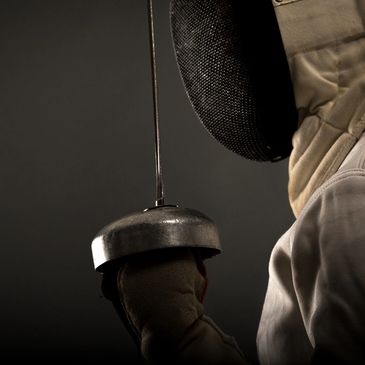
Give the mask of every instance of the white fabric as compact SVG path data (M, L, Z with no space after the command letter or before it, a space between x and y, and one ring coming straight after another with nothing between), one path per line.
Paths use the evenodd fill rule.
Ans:
M278 241L272 253L269 269L270 278L257 339L258 351L261 365L309 364L314 351L329 353L341 364L365 364L365 134L358 143L348 156L337 173L316 191L296 222Z
M297 220L275 245L270 259L268 287L257 337L257 347L261 365L295 365L316 363L365 364L365 137L363 133L365 126L365 0L273 0L290 66L297 106L300 113L299 127L293 139L294 148L289 165L289 195Z
M289 63L297 107L299 111L299 127L293 138L293 148L289 163L289 198L294 212L297 217L315 190L333 175L365 129L365 0L296 0L274 8L276 13Z

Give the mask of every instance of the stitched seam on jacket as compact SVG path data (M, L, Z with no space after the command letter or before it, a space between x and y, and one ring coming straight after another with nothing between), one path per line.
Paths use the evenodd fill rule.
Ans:
M365 38L365 31L339 39L336 39L332 41L326 42L323 43L313 47L310 47L304 48L299 51L288 52L287 54L287 58L290 59L294 57L299 54L303 54L313 52L319 51L325 48L330 48L336 46L336 43L346 44L358 41Z

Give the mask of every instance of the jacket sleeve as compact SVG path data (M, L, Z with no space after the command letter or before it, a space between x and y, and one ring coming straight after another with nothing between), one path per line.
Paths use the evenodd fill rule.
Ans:
M311 364L356 364L365 363L365 205L365 173L360 171L350 171L329 183L313 201L298 219L296 230L291 243L292 250L293 281L297 295L304 324L314 350Z

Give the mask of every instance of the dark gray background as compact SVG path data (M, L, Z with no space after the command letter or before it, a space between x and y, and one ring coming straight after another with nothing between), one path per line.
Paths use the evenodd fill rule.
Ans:
M101 296L99 275L93 271L90 244L96 232L105 225L126 214L152 206L154 201L154 165L152 104L145 0L71 0L0 0L0 183L1 245L0 286L1 290L0 319L0 352L14 358L57 359L66 358L81 363L94 359L107 359L110 364L133 358L137 351L109 303ZM224 253L208 262L210 286L206 302L207 313L228 333L233 335L251 360L255 361L255 337L267 284L269 255L275 242L294 220L287 199L287 160L274 164L247 161L223 148L201 126L186 97L175 62L169 28L169 0L158 0L155 4L159 69L163 160L166 183L167 202L199 210L210 216L219 226Z

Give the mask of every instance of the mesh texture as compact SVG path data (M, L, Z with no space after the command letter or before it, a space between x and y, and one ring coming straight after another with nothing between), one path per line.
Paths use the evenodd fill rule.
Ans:
M270 67L270 52L263 51L264 46L253 40L255 27L248 8L245 10L234 5L238 1L196 0L173 0L170 7L171 26L176 56L180 71L189 99L199 118L211 135L230 150L248 159L262 161L285 158L291 150L291 137L295 128L286 131L288 141L278 148L270 141L275 139L277 132L274 127L272 118L276 111L277 107L265 113L265 109L271 107L273 103L270 95L260 92L260 88L268 89L266 82L273 82L261 73L262 67ZM268 64L263 64L262 58L269 57ZM286 138L280 135L280 140ZM236 13L243 10L243 14Z

